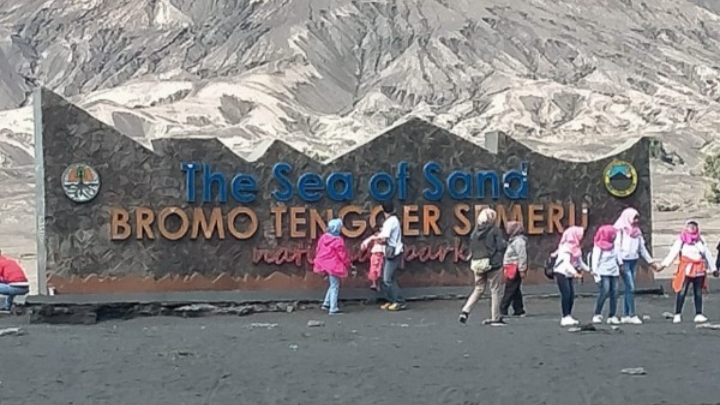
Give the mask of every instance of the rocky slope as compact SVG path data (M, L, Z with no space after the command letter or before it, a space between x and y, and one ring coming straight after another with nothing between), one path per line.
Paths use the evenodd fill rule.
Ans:
M538 150L568 159L587 159L607 153L623 141L645 135L656 136L671 155L657 161L654 181L658 206L702 207L703 180L698 171L703 154L719 149L715 131L720 124L720 2L707 0L376 0L0 0L0 182L18 191L0 203L0 226L32 214L32 112L29 106L32 87L38 83L50 87L141 142L158 137L216 137L246 157L263 140L277 137L322 159L342 152L412 115L421 117L479 143L486 131L504 130ZM32 232L32 220L20 221Z

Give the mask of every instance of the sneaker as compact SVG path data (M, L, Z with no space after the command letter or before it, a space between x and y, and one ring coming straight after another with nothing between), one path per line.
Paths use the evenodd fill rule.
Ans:
M387 310L390 311L400 311L406 309L405 305L404 304L396 303L392 303L391 305L387 307Z
M518 317L522 318L526 316L526 311L524 311L517 313L513 313L513 317Z
M579 324L579 321L578 321L571 316L566 316L568 317L563 317L561 320L561 326L574 326Z
M331 315L336 315L344 313L339 309L334 311L329 311L328 314Z
M466 324L468 320L469 314L465 312L462 312L459 316L458 321L462 324Z
M701 314L697 314L694 319L694 323L704 323L708 321L708 318Z
M501 318L496 320L488 319L483 320L482 323L483 325L500 326L506 325L506 323Z
M630 324L639 325L643 324L642 320L637 316L634 316L629 319Z
M673 321L672 319L673 324L680 324L682 322L682 318L680 314L677 314L673 316Z
M628 317L626 316L621 319L621 322L624 324L628 324L639 325L643 323L641 319L640 318L636 316Z
M595 315L592 319L592 323L595 324L601 324L603 320L603 319L602 315Z
M607 319L607 324L613 325L617 325L621 324L621 320L618 317L614 316L616 317L611 317Z
M324 311L329 311L329 306L325 305L323 305L319 308Z
M388 308L393 304L388 302L389 303L386 303L380 306L380 309L383 310L388 310Z

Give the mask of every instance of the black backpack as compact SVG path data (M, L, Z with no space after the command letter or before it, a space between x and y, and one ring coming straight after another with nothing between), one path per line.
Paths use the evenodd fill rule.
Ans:
M557 257L557 256L553 254L549 254L545 262L544 271L545 276L550 280L554 280L554 269L556 265Z

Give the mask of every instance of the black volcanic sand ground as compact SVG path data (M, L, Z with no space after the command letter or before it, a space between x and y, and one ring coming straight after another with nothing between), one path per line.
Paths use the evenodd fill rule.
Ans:
M349 306L345 315L330 317L316 310L245 317L218 317L187 319L162 317L103 323L92 326L24 325L27 335L0 337L2 365L0 372L0 404L153 405L370 404L374 405L439 404L552 404L584 405L589 404L720 404L720 331L698 330L689 322L674 326L660 316L672 306L671 298L639 298L638 309L653 318L644 326L624 326L617 332L604 325L599 332L571 333L559 326L556 300L532 300L528 306L535 316L511 320L507 327L480 326L479 322L489 309L483 301L466 327L457 323L456 314L461 302L449 301L416 304L404 313L383 313L372 307ZM576 303L579 318L588 321L594 300L584 298ZM719 296L709 296L707 314L713 319L720 319ZM648 375L634 376L620 374L623 368L644 367ZM22 324L22 318L0 320L1 328ZM325 320L325 327L307 327L308 320ZM690 300L686 318L692 314Z

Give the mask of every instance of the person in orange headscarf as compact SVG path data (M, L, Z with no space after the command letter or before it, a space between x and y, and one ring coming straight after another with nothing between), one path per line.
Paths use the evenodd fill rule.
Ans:
M581 242L584 235L584 228L577 226L571 226L565 230L563 234L557 250L553 255L556 255L555 264L553 270L555 279L561 296L561 307L562 313L561 326L571 326L579 324L579 321L572 317L572 312L575 294L574 289L574 278L581 278L581 271L589 271L588 266L583 262L582 257Z
M671 247L670 251L656 271L660 271L671 265L679 255L679 265L672 282L673 289L676 293L676 305L673 323L682 323L681 315L689 285L693 286L695 314L694 323L705 323L708 319L703 314L703 305L702 294L703 290L707 291L707 270L711 271L716 278L719 274L716 265L709 248L701 236L697 221L691 220L686 222L685 227Z

